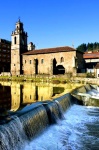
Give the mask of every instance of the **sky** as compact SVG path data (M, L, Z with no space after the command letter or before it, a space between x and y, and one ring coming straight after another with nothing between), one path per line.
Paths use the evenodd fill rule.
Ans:
M90 43L99 42L99 0L3 0L1 1L0 2L0 38L2 38L7 40L11 40L11 34L15 29L15 24L18 20L20 17L21 23L22 21L24 25L24 29L28 34L28 43L31 42L35 43L36 49L47 48L64 46L68 46L76 48L83 43Z

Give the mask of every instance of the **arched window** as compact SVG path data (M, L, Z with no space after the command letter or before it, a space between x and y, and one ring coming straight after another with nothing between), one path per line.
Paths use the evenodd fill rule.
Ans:
M16 35L14 38L14 44L16 44Z
M30 65L32 62L32 60L30 60Z
M41 59L41 64L45 63L44 62L44 59Z
M64 62L64 58L62 57L61 56L60 62Z

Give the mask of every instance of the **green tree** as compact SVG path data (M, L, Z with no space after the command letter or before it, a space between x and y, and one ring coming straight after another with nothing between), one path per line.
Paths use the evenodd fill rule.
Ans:
M84 43L80 45L76 48L78 51L86 52L87 51L93 51L98 50L99 52L99 43L97 42L93 42L95 43L90 43L86 44Z
M86 50L86 44L82 43L84 44L79 45L77 48L78 52L79 51L85 52Z

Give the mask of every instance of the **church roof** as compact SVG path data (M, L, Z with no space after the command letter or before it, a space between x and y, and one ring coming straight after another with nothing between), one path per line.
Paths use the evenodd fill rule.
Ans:
M60 47L50 48L40 49L36 49L29 51L25 53L22 54L24 55L29 55L42 54L53 53L64 52L75 51L77 50L73 48L68 46L63 46L65 47Z

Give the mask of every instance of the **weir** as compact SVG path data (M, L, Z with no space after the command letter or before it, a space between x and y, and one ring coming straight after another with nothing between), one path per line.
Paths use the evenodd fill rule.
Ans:
M63 113L74 103L75 103L75 101L73 102L71 94L68 93L52 101L36 102L38 103L32 104L27 106L21 110L14 113L12 112L10 112L10 119L12 120L7 121L7 122L0 125L0 150L17 150L22 149L22 145L26 144L25 143L25 141L29 140L29 141L37 136L43 132L49 125L57 123L57 120L60 119L64 119Z
M97 86L86 85L84 86L83 86L74 90L71 94L69 93L62 96L53 100L53 101L36 102L36 103L29 105L28 105L21 110L16 112L9 112L10 118L9 120L6 120L6 118L1 122L0 127L0 150L20 150L24 149L26 143L37 137L41 134L51 125L56 124L58 120L62 119L66 120L66 117L65 119L64 114L72 104L79 104L84 105L85 101L86 98L89 92L93 90L95 91L97 88Z
M77 102L78 103L82 105L89 106L99 106L99 87L97 85L93 85L87 84L83 86L74 90L71 94L73 96L73 100L74 98Z

